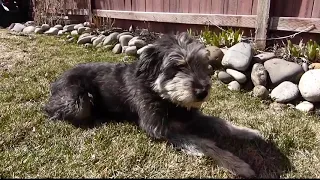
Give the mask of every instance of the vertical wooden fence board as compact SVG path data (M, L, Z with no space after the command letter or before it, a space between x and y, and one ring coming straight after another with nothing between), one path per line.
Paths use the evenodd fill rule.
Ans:
M257 17L256 28L256 32L255 37L256 45L258 49L265 49L266 45L266 41L268 29L269 21L270 10L271 0L259 0L258 3Z
M152 12L153 10L153 0L146 0L146 12Z
M189 9L189 0L180 0L180 12L183 13L188 13Z
M315 18L320 18L320 1L319 0L315 0L314 3L312 12L312 16L310 17Z
M146 0L135 0L136 2L136 11L140 11L145 12L146 10Z
M209 14L211 13L211 0L201 0L200 3L200 13Z
M223 14L224 12L224 5L226 0L211 0L211 14Z
M238 0L237 7L238 5L237 10L237 15L251 15L253 3L253 0Z
M170 3L169 6L169 12L178 13L179 11L179 5L178 7L179 3L179 0L170 0L169 3Z
M189 3L189 12L192 13L199 13L200 11L200 0L190 0ZM203 1L205 0L201 0Z
M252 7L251 15L252 14L253 15L257 15L257 8L258 0L253 0L252 4L253 2Z
M127 11L131 11L132 10L131 5L131 0L125 0L124 4L126 12Z
M164 2L164 0L153 0L153 12L163 12L164 10L164 6L163 8Z
M163 5L164 9L163 12L170 12L170 1L172 0L164 0Z
M237 14L237 0L225 0L224 9L224 14Z

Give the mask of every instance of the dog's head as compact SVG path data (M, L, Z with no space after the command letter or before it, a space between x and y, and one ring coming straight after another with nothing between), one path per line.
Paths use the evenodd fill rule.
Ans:
M157 93L163 98L169 100L175 104L190 108L199 108L201 105L207 98L209 94L211 86L211 79L209 73L208 55L204 45L201 43L193 39L186 33L182 33L176 36L171 36L165 35L160 38L151 46L144 50L139 59L137 73L136 75L143 78L150 86Z

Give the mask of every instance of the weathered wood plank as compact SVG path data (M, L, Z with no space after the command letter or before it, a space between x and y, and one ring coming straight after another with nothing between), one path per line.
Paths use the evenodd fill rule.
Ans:
M320 1L319 0L315 0L314 3L312 12L312 16L310 17L315 18L320 18Z
M87 0L88 15L89 21L91 24L93 21L92 6L92 4L91 0Z
M146 0L135 0L136 2L136 11L140 11L145 12L146 10Z
M237 2L238 4L237 0L225 0L224 9L224 14L237 14Z
M258 0L253 0L252 9L251 14L253 15L257 15L257 8Z
M189 0L180 0L180 11L178 12L184 13L188 13L189 11Z
M94 10L95 15L104 17L108 17L118 19L136 20L141 21L167 22L172 23L198 24L206 24L211 23L220 26L227 26L242 27L255 28L256 16L252 15L245 15L241 16L237 15L225 15L219 14L213 15L207 14L185 13L168 13L142 12L132 12L124 11L102 10Z
M314 25L315 28L307 32L312 33L320 33L320 18L308 18L288 17L272 17L270 21L269 29L274 30L288 31L299 32L305 30L313 25Z
M237 7L238 5L237 10L237 14L240 15L251 15L253 4L253 0L238 0Z
M170 0L164 0L163 4L164 8L163 12L170 12Z
M127 11L131 11L132 9L131 0L125 0L124 4L125 2L124 6L125 4L125 10Z
M153 10L153 0L146 0L146 12L152 12Z
M302 0L300 5L299 10L298 17L310 18L312 15L312 11L314 3L315 0Z
M225 0L211 0L211 14L224 14L224 8Z
M201 0L200 3L200 11L199 11L200 13L209 14L211 13L211 0Z
M164 0L153 0L153 12L163 12L164 10L164 5L163 7L164 3Z
M264 49L266 46L266 42L268 27L269 18L270 6L270 1L272 0L259 0L258 3L257 19L256 28L255 40L257 48L262 49Z
M192 13L199 13L200 11L200 0L192 0L190 1L189 2L189 12Z
M178 1L180 0L170 0L169 3L170 3L169 6L169 12L178 13L179 11L179 6L178 6L180 2Z

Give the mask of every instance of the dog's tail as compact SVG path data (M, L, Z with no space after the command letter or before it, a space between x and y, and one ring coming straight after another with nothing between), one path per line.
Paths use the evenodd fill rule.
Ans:
M214 142L208 139L201 138L196 136L190 135L175 134L169 136L169 142L176 148L188 154L198 156L208 156L215 160L217 164L227 169L233 173L239 176L250 178L255 176L255 172L251 169L250 165L249 165L238 157L234 155L230 152L222 149L216 146Z

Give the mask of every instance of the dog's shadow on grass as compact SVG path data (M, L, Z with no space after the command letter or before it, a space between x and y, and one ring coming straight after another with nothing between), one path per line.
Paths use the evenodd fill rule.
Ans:
M217 142L217 145L221 148L229 151L243 160L248 163L251 167L256 173L256 178L261 178L265 179L270 178L280 178L284 174L290 171L295 171L290 161L286 155L281 151L273 141L269 140L258 139L249 141L247 140L232 138L227 138L229 139L224 139Z

